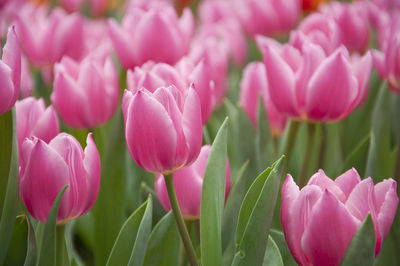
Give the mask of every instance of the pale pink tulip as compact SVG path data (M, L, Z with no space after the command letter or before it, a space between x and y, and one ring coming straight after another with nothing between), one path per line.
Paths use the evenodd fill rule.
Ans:
M287 118L278 111L274 105L269 94L267 77L264 64L261 62L252 62L245 67L240 84L240 89L239 102L246 112L255 127L257 127L257 114L259 97L262 96L272 135L276 137L282 134L286 126Z
M54 138L49 144L35 137L27 139L23 142L21 150L20 171L20 195L23 202L30 214L36 219L45 223L52 205L57 195L65 185L68 185L61 202L57 217L57 222L62 224L69 220L83 215L89 211L95 202L99 191L101 165L98 151L90 133L87 138L87 146L84 151L78 141L73 137L65 133L61 133Z
M322 170L313 175L306 186L300 190L289 173L282 187L281 221L287 244L296 261L301 265L339 265L344 254L357 229L370 212L375 228L376 239L375 256L379 253L382 244L388 234L395 215L398 203L398 198L396 190L397 184L393 179L387 179L375 185L370 177L362 181L354 167L333 180L326 176Z
M21 53L19 45L19 41L15 32L14 26L11 26L8 31L6 44L1 52L1 45L0 48L0 54L2 52L2 56L0 62L0 115L10 110L14 105L18 97L20 88L21 78Z
M60 63L55 65L55 71L54 90L51 96L51 99L59 115L66 124L74 128L92 128L103 124L107 122L115 112L119 101L119 92L118 75L114 65L110 58L104 61L94 57L89 56L79 63L67 57L63 57Z
M158 88L153 94L144 88L138 90L135 94L126 89L123 98L123 110L125 122L125 133L128 149L132 157L139 166L148 171L168 174L173 172L178 169L189 165L195 161L201 149L202 137L201 108L196 91L191 87L183 93L174 86Z
M200 206L203 180L207 161L211 150L211 146L206 145L201 148L199 156L195 162L191 166L175 171L173 175L173 181L179 206L183 216L186 219L199 219L200 215ZM155 189L159 200L164 209L168 211L171 210L171 207L165 182L163 174L157 174L155 184ZM230 187L230 172L229 159L227 162L225 184L225 200L228 196Z

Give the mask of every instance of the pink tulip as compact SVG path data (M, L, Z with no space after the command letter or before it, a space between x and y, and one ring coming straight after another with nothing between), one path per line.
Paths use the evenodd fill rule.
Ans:
M25 4L16 17L17 25L17 32L21 41L22 47L27 57L31 63L38 67L48 67L59 61L65 55L75 59L80 59L83 45L83 19L76 13L68 15L61 8L55 8L50 12L46 6L42 5L38 7L30 4Z
M52 205L57 195L64 186L68 185L61 202L57 217L57 223L65 223L69 220L83 215L89 211L95 202L98 194L100 179L100 171L101 167L99 154L90 132L87 138L87 146L84 151L78 141L73 137L65 133L61 133L54 138L49 144L35 137L24 140L21 150L20 173L20 195L22 200L30 214L36 219L42 222L46 221L48 215Z
M187 53L189 47L189 43L194 29L194 20L193 15L189 9L185 9L181 18L179 20L175 10L170 6L165 8L155 8L147 11L137 8L124 16L121 27L113 20L109 20L109 33L118 57L124 68L132 68L137 65L141 65L150 60L157 62L164 62L170 64L176 63L181 57Z
M257 113L259 97L262 95L272 135L274 136L278 136L282 134L285 128L287 119L277 110L273 103L269 94L268 86L268 82L265 70L265 65L261 62L252 62L245 67L240 84L240 91L239 102L246 112L255 127L257 127Z
M70 126L76 128L92 128L98 126L107 122L115 112L119 101L119 93L118 76L112 60L108 59L103 62L97 58L89 56L79 63L78 63L67 57L63 57L60 63L55 65L55 71L54 90L51 96L51 100L63 121Z
M344 118L355 108L363 103L368 93L368 83L372 65L370 52L359 58L355 57L350 58L347 50L343 45L327 57L321 47L309 42L303 43L301 51L288 44L282 45L270 39L264 40L259 37L258 42L263 52L271 98L278 111L290 117L306 120L323 121L336 121Z
M208 157L212 146L206 145L201 148L199 156L195 162L190 166L176 171L173 175L173 181L178 201L182 214L185 219L199 219L200 215L200 206L204 173ZM171 210L171 207L165 182L163 174L157 174L155 184L155 189L161 204L167 211ZM230 187L230 171L229 160L227 160L225 195L225 200L227 199Z
M81 9L83 2L83 0L61 0L60 3L64 8L65 9L69 12L73 12L78 11Z
M20 88L21 78L21 55L18 38L17 37L14 26L9 28L7 36L7 41L3 49L2 56L0 62L0 115L10 110L14 105L18 97ZM0 55L2 53L0 45Z
M142 168L148 171L168 174L173 172L178 169L189 165L195 161L201 149L202 137L202 130L200 102L194 89L191 87L183 93L174 86L158 88L153 94L144 88L139 89L135 94L130 91L126 90L123 97L123 110L125 122L125 133L128 149L135 162Z
M346 250L356 231L369 212L374 223L376 238L375 257L379 253L382 243L388 234L395 215L398 203L398 197L396 191L397 184L393 179L387 179L375 185L370 177L362 181L354 167L333 180L326 176L322 170L313 175L306 186L300 190L293 180L292 176L288 174L282 188L281 220L286 241L293 256L300 265L339 265Z
M16 101L16 109L17 137L20 150L23 142L26 138L34 136L48 143L59 133L59 124L57 116L52 106L46 107L43 99L36 99L32 97L28 97L21 101Z
M127 0L126 3L126 12L130 13L133 10L139 8L143 10L148 10L156 8L173 7L174 1L172 0Z
M28 63L25 57L21 57L21 75L20 94L20 99L23 99L28 97L32 95L34 84L31 73L29 67Z

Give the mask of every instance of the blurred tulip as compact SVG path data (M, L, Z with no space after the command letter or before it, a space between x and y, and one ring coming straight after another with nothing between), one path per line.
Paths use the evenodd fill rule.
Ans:
M269 94L267 77L264 64L261 62L252 62L245 67L240 84L240 91L239 102L246 112L255 127L257 127L257 113L259 96L262 96L266 111L272 135L276 137L282 134L285 128L287 120L276 108L273 103Z
M124 16L121 27L113 20L109 20L109 33L118 57L124 68L132 68L137 65L141 65L150 60L156 62L164 62L170 64L176 63L188 51L190 40L193 34L194 28L194 19L190 9L185 9L179 20L175 10L170 6L165 8L157 8L147 11L137 8Z
M201 148L199 156L195 162L191 166L175 171L173 175L173 181L178 201L182 214L185 219L199 219L200 215L200 206L203 180L208 157L212 146L206 145ZM161 204L167 211L171 210L171 207L163 174L157 174L155 184L155 189ZM229 160L227 160L225 195L225 200L227 199L230 188L230 171Z
M55 71L54 90L51 96L51 99L57 111L64 122L68 125L75 128L92 128L98 126L107 122L115 112L119 101L119 92L118 75L111 59L103 61L90 56L78 63L67 57L63 57L60 63L55 64Z
M396 191L397 184L393 179L387 179L375 185L370 177L362 181L354 167L333 180L326 176L322 170L313 175L306 186L300 190L293 180L292 176L288 174L282 188L281 220L286 241L293 256L300 265L339 265L344 254L354 234L369 212L374 223L376 238L375 256L377 256L384 240L388 234L395 215L398 203L398 197Z
M30 214L36 219L45 223L52 205L57 195L65 185L68 185L61 202L57 217L57 222L61 224L65 223L69 220L83 215L89 211L95 202L97 197L100 181L100 171L101 167L100 158L95 144L90 133L87 138L87 146L84 151L78 141L73 137L65 133L61 133L54 138L49 144L35 137L27 139L23 142L21 150L20 171L20 195L23 202Z
M368 93L368 84L372 66L372 59L369 52L360 58L356 57L350 58L348 52L344 46L340 47L327 57L321 47L309 42L303 44L301 51L287 44L281 45L271 40L264 41L259 38L258 42L263 52L271 99L280 112L292 118L317 121L336 121L344 118L355 108L363 103Z
M323 3L329 1L327 0L301 0L302 5L302 9L308 11L317 10L318 6Z
M61 6L69 12L73 12L78 11L81 9L83 2L83 0L61 0L60 2Z
M19 41L15 32L14 26L9 28L7 36L7 41L5 45L2 53L0 46L0 54L3 53L0 62L0 115L10 110L14 105L18 97L20 88L21 78L21 53L19 45Z
M25 4L16 17L17 27L17 34L21 41L22 47L27 57L31 63L37 67L48 67L59 61L65 55L75 59L80 59L83 46L83 21L80 15L75 13L68 15L61 8L55 8L50 12L47 7L43 5L38 7L30 4Z
M21 64L21 75L20 94L20 99L23 99L28 97L32 95L34 84L31 73L29 67L28 63L25 57L22 57Z
M139 166L147 171L168 174L172 173L178 169L189 165L195 161L201 149L202 137L201 108L196 91L191 87L183 93L174 86L158 88L153 94L144 88L139 89L135 94L130 91L126 90L123 97L123 110L125 122L125 133L128 149L132 157Z
M46 107L43 99L36 99L32 97L28 97L23 100L16 102L16 110L17 136L19 148L20 150L23 142L26 138L34 136L48 143L59 133L59 124L57 116L52 106Z

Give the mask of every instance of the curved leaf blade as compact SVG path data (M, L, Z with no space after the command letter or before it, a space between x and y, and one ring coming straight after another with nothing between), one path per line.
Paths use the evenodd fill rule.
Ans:
M283 266L283 260L278 247L276 243L272 237L270 236L269 236L267 244L266 252L265 253L264 260L262 265L265 266Z

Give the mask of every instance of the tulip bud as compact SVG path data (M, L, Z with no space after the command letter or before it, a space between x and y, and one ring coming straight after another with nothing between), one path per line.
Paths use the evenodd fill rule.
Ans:
M36 219L42 222L46 222L47 217L54 201L61 189L66 185L68 186L61 201L57 217L57 223L65 223L69 220L83 215L89 211L96 201L100 182L100 158L95 144L90 133L87 138L87 146L84 151L78 141L70 135L65 133L61 133L54 138L49 144L35 137L27 139L23 142L21 150L20 171L20 195L22 200L30 214Z
M322 170L313 175L306 186L300 190L293 180L292 176L288 174L282 188L281 220L286 241L293 256L300 265L339 265L344 254L355 232L369 213L371 214L375 229L376 241L375 256L377 256L384 240L388 234L395 215L398 203L398 198L396 190L397 184L393 179L387 179L374 186L372 179L368 178L361 180L354 167L333 180L326 176Z
M193 164L185 168L175 171L173 175L173 181L178 201L182 214L185 219L199 219L200 215L200 206L203 180L207 161L211 150L211 145L206 145L201 148L199 156ZM170 211L171 207L165 182L163 174L157 174L155 184L155 189L161 203L165 210ZM230 187L230 170L229 161L227 159L225 195L225 200L227 199Z
M153 94L144 88L140 89L135 94L130 91L126 90L123 97L123 110L125 122L125 134L129 152L136 163L142 168L148 171L169 174L180 168L187 166L195 161L201 149L202 137L201 109L199 100L196 91L191 87L183 93L174 86L158 88Z

